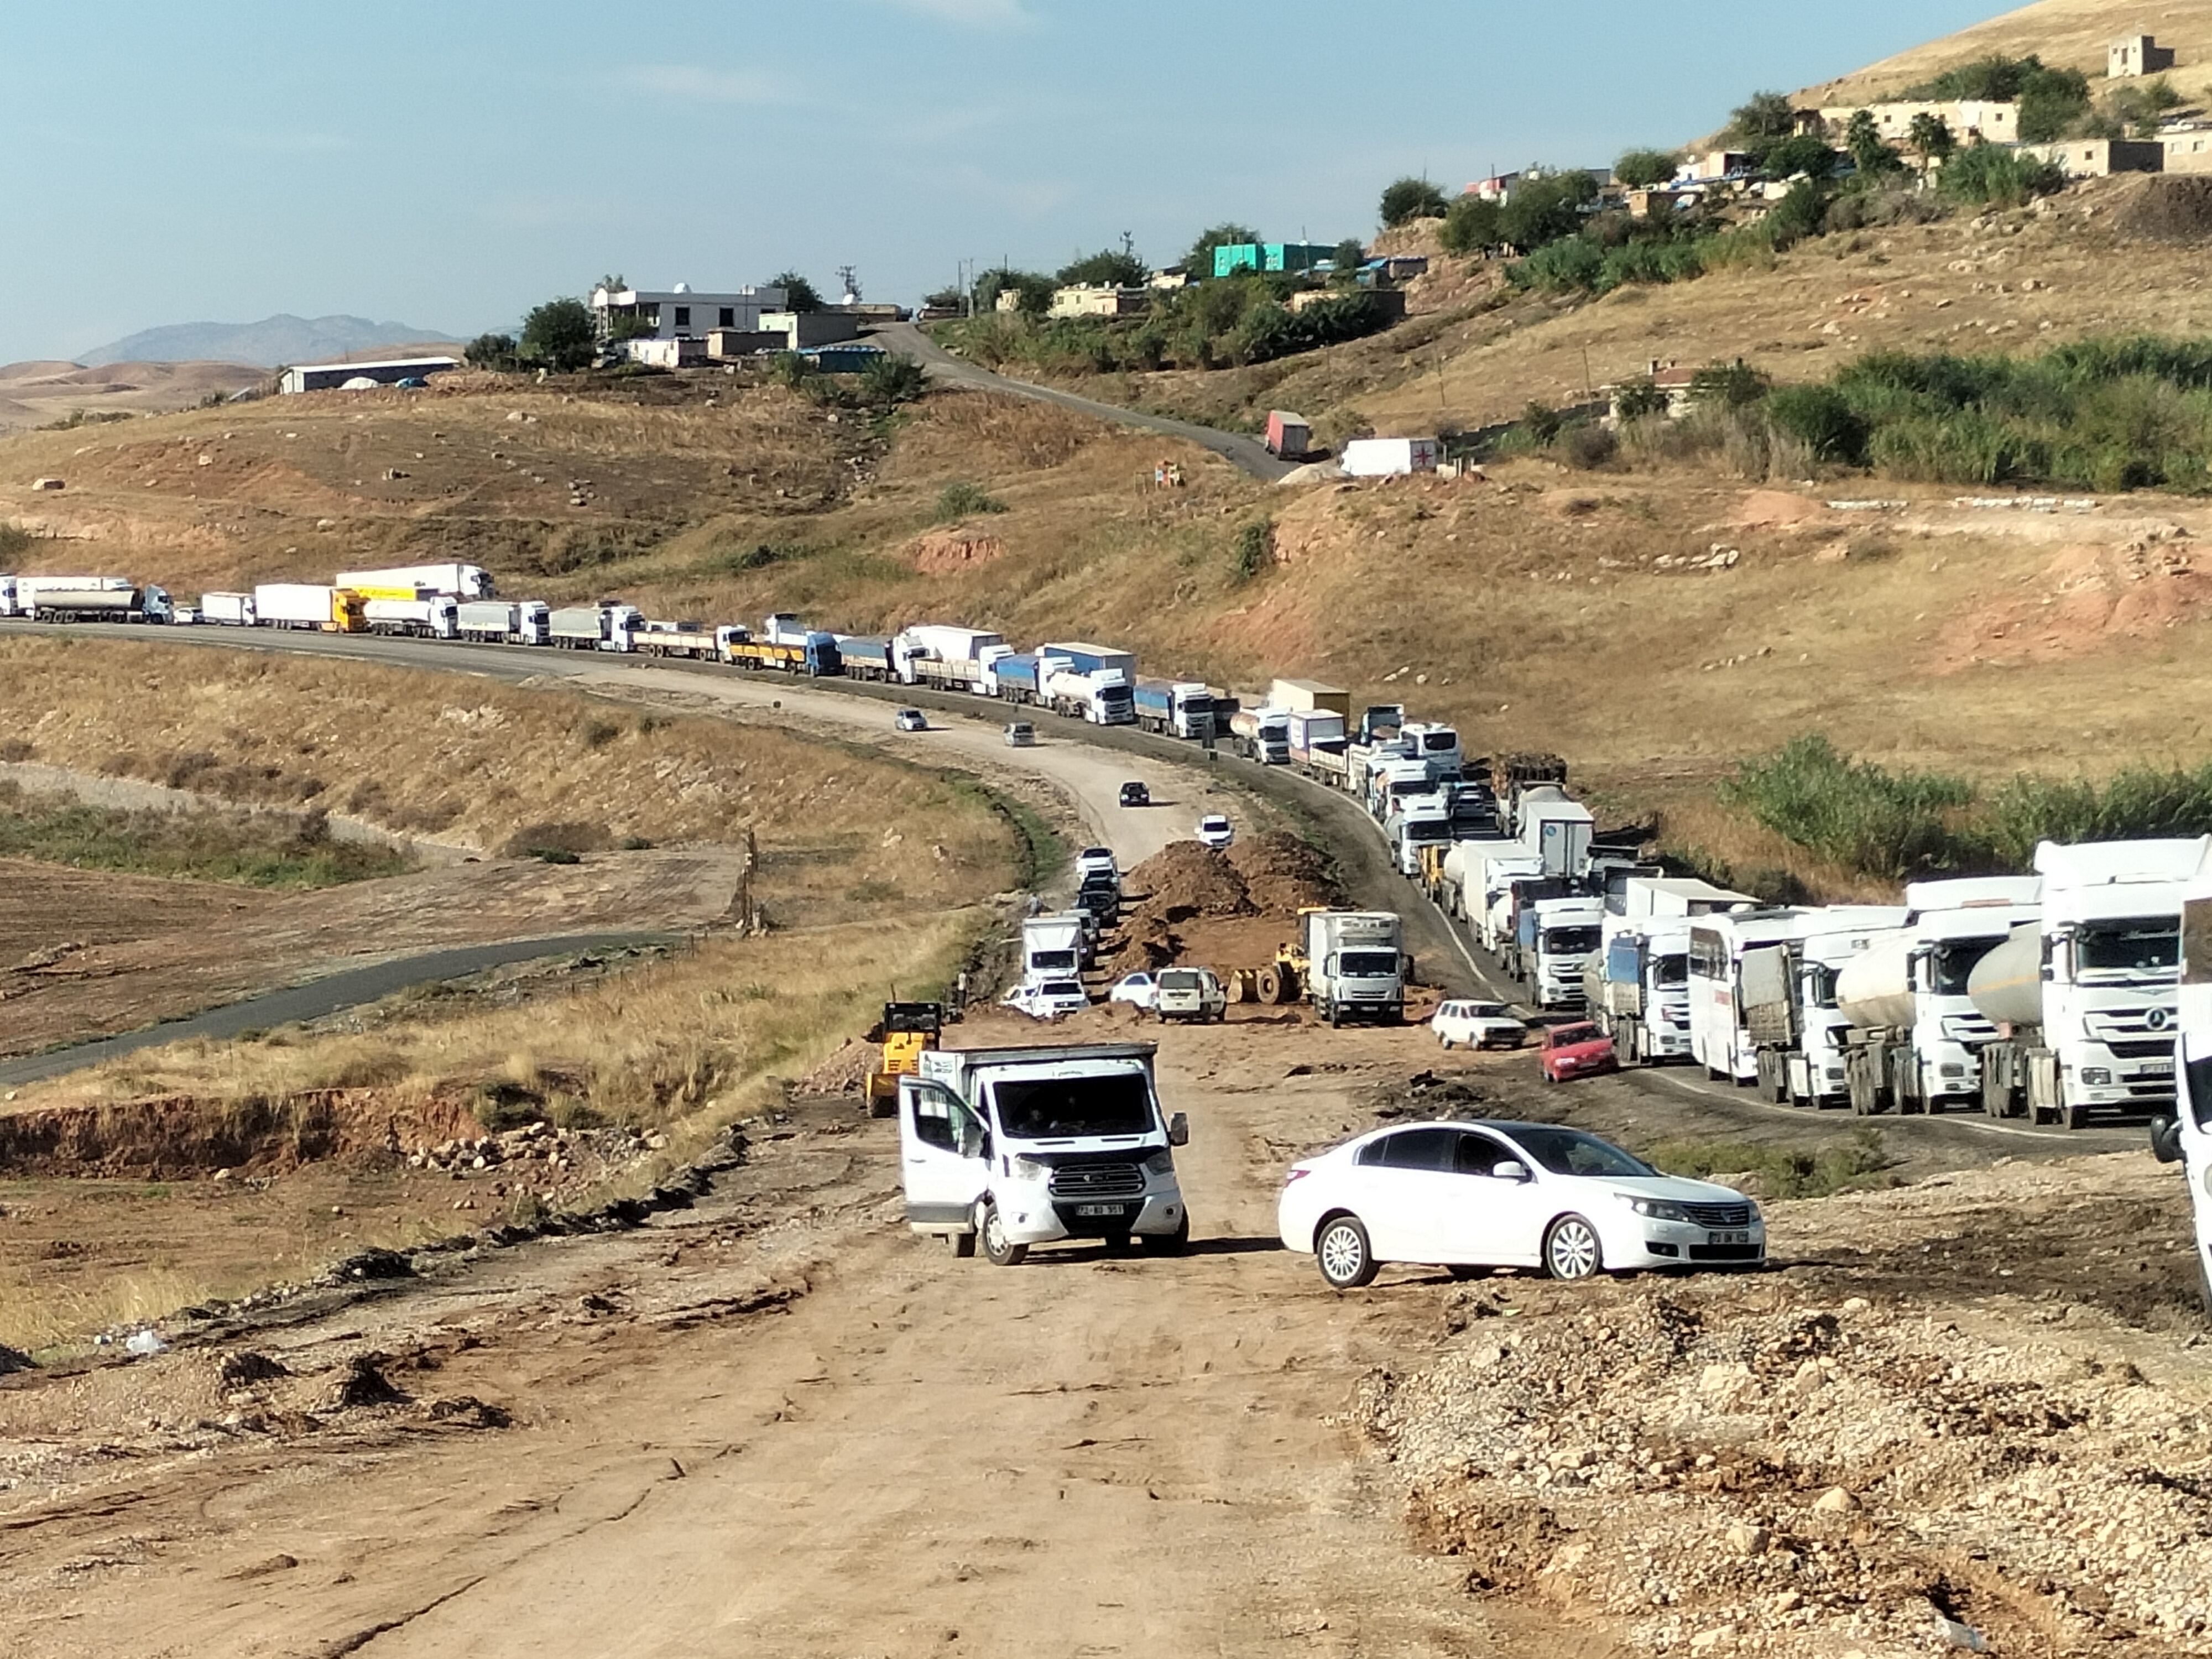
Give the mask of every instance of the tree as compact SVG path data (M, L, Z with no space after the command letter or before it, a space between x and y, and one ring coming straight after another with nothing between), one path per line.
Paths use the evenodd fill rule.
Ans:
M1807 134L1792 136L1771 145L1765 153L1759 169L1763 175L1772 179L1786 179L1802 173L1814 179L1825 179L1834 172L1838 155L1820 137Z
M1058 272L1058 281L1063 285L1138 287L1146 284L1150 273L1146 266L1132 254L1117 250L1106 249L1073 262Z
M925 307L932 309L964 309L969 296L963 290L955 288L948 288L932 292L925 296L923 301Z
M1620 184L1632 189L1653 187L1666 183L1675 176L1678 167L1676 157L1672 152L1638 148L1624 153L1614 164L1614 177Z
M626 277L620 274L608 274L602 276L595 287L614 292L628 291L629 286Z
M1213 252L1218 246L1256 243L1259 240L1258 233L1249 228L1232 222L1224 222L1202 232L1182 262L1190 278L1196 280L1209 278L1213 275Z
M2019 96L2019 137L2025 143L2047 143L2064 137L2075 123L2089 112L2090 98L2087 78L2081 70L2048 69L2039 65L2024 83Z
M1739 359L1731 363L1710 363L1694 372L1687 394L1693 404L1717 404L1729 409L1745 407L1765 397L1771 384L1767 376Z
M1574 169L1522 178L1502 208L1498 223L1501 240L1526 252L1574 234L1583 223L1582 206L1595 199L1598 185L1586 171Z
M821 310L824 302L809 279L793 270L787 270L771 279L770 285L783 289L786 293L786 309L794 313L809 313Z
M471 366L481 369L510 371L519 367L518 347L514 337L502 333L485 332L471 342L465 349L465 360Z
M975 284L974 302L978 313L995 310L1001 290L1012 289L1017 293L1016 309L1027 315L1042 316L1048 311L1055 285L1052 278L1038 273L1019 271L1002 267L981 273Z
M1338 244L1334 255L1334 262L1337 273L1342 275L1356 271L1365 262L1366 252L1364 245L1357 239L1346 239Z
M524 362L562 374L586 368L595 354L597 340L591 311L580 299L562 296L534 307L525 318L520 338L520 356Z
M1926 161L1940 161L1948 157L1957 149L1957 142L1945 118L1931 112L1923 111L1915 115L1911 122L1908 137L1913 149Z
M870 362L859 377L863 392L888 409L918 400L927 390L927 374L920 364L908 358L886 352Z
M1790 136L1796 131L1796 109L1784 94L1764 90L1754 94L1732 112L1727 135L1751 149L1763 150L1767 143Z
M1395 228L1419 219L1440 219L1446 216L1447 203L1441 191L1427 179L1403 177L1391 183L1382 192L1380 204L1381 221L1384 228Z
M1499 228L1500 208L1498 203L1468 193L1453 202L1439 234L1440 243L1448 252L1465 254L1495 247L1504 240Z
M1903 163L1897 151L1882 138L1875 118L1869 110L1861 109L1854 112L1846 126L1845 144L1860 173L1869 178L1900 168Z

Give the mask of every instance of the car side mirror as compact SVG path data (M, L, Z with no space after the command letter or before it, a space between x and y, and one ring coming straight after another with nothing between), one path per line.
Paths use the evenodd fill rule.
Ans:
M1186 1146L1189 1139L1189 1127L1187 1114L1180 1110L1171 1115L1168 1127L1168 1140L1170 1146L1179 1147Z
M2152 1118L2149 1127L2151 1150L2158 1162L2167 1164L2180 1162L2183 1158L2179 1121L2175 1117L2161 1115Z
M1532 1177L1528 1168L1518 1160L1506 1159L1495 1164L1491 1172L1493 1178L1521 1183L1528 1182Z

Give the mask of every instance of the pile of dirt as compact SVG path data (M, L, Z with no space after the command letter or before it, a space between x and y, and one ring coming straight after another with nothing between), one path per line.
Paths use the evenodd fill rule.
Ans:
M1255 911L1293 916L1304 907L1339 904L1343 896L1328 857L1310 843L1285 831L1269 831L1236 843L1228 852L1228 860L1243 881L1248 896Z
M1787 1294L1624 1292L1553 1307L1518 1284L1458 1293L1449 1313L1455 1346L1434 1369L1411 1377L1376 1375L1364 1388L1364 1421L1411 1478L1413 1524L1431 1546L1468 1560L1474 1594L1533 1593L1610 1617L1630 1650L1720 1655L1918 1649L1952 1621L1978 1632L1995 1651L2204 1652L2212 1599L2212 1548L2203 1523L2212 1431L2128 1364L2051 1342L1993 1346L1963 1337L1955 1323L1851 1297L1832 1307L1794 1305Z
M808 1096L855 1096L861 1091L867 1074L880 1060L880 1046L849 1038L833 1055L799 1081L794 1092Z
M1203 917L1224 917L1256 914L1243 875L1227 853L1206 848L1194 840L1173 842L1130 871L1124 878L1124 891L1140 899L1134 909L1125 913L1125 922L1140 917L1168 924Z
M158 1181L235 1170L270 1175L331 1158L393 1162L410 1146L424 1145L459 1133L482 1134L483 1127L466 1107L440 1098L402 1103L374 1088L339 1088L228 1101L169 1095L122 1103L58 1107L0 1115L0 1171L15 1177L118 1176Z
M1287 939L1291 922L1301 907L1338 902L1340 895L1327 856L1293 835L1269 831L1237 842L1226 851L1210 849L1195 842L1176 842L1127 873L1124 888L1137 902L1123 914L1119 945L1103 961L1110 975L1154 969L1189 959L1191 926L1265 917Z
M925 574L957 574L994 562L1007 551L1001 538L975 530L942 529L927 532L902 549L901 557L916 571Z
M2147 240L2192 244L2212 239L2212 178L2180 177L2151 179L2120 214L2119 225L2124 235Z

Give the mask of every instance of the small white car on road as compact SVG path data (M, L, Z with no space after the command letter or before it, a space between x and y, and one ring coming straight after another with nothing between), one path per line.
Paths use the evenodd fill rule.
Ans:
M1077 855L1074 863L1079 884L1095 873L1115 877L1118 883L1120 872L1112 849L1103 847L1091 847L1082 849Z
M922 710L914 708L902 708L896 711L895 717L895 728L902 732L915 732L928 730L927 720Z
M1207 848L1217 850L1224 849L1232 843L1233 830L1228 816L1221 814L1209 814L1201 817L1196 828L1196 839Z
M1563 1126L1476 1121L1396 1126L1367 1133L1291 1168L1279 1202L1279 1232L1286 1248L1316 1255L1323 1280L1340 1291L1367 1285L1384 1263L1433 1264L1467 1278L1496 1267L1534 1268L1562 1280L1638 1268L1758 1264L1765 1258L1763 1220L1754 1201L1713 1182L1668 1176L1598 1136Z
M1206 968L1169 968L1161 969L1158 976L1154 1010L1162 1020L1178 1019L1199 1022L1220 1021L1225 1018L1226 993L1218 977Z
M1158 986L1155 975L1145 970L1127 974L1110 988L1108 1001L1127 1004L1144 1011L1154 1011L1158 1008Z
M1505 1004L1497 1001L1453 1000L1443 1001L1428 1024L1445 1049L1463 1046L1469 1048L1520 1048L1526 1041L1527 1030L1524 1022L1512 1014Z
M1070 1013L1079 1012L1090 1006L1089 997L1078 980L1044 980L1022 985L1007 994L1003 1000L1004 1006L1041 1020L1053 1020Z

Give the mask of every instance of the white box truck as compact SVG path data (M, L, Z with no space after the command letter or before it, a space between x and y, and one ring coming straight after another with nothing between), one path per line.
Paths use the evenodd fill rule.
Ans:
M1152 1042L922 1050L916 1073L899 1078L899 1118L905 1212L913 1231L949 1238L957 1255L971 1255L980 1238L986 1257L997 1265L1017 1266L1033 1245L1073 1239L1099 1239L1115 1249L1135 1238L1147 1249L1177 1253L1188 1243L1190 1225L1170 1150L1188 1141L1186 1115L1163 1113L1157 1092Z
M338 586L362 589L415 588L459 599L477 599L495 597L494 580L482 567L459 562L441 562L338 573L334 583Z
M1024 983L1072 978L1079 975L1085 951L1085 933L1083 915L1074 910L1027 918L1023 924L1023 975Z
M231 592L209 592L201 594L199 608L200 620L204 624L251 627L258 625L254 597L252 593Z
M1348 1019L1363 1018L1395 1024L1403 1020L1406 968L1401 919L1395 913L1317 910L1307 910L1300 915L1301 939L1310 1003L1333 1027Z

